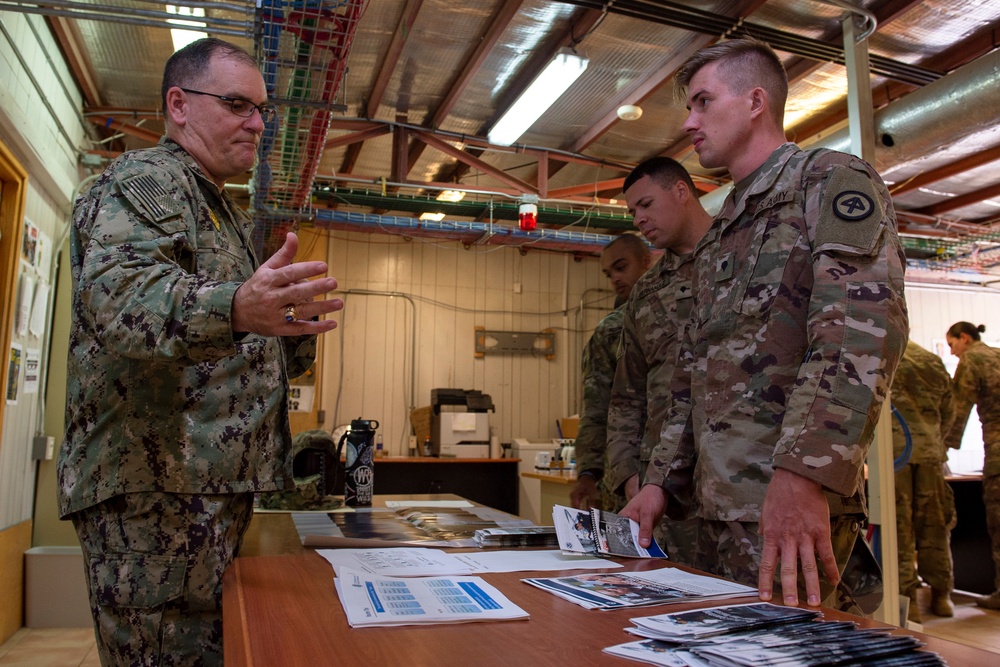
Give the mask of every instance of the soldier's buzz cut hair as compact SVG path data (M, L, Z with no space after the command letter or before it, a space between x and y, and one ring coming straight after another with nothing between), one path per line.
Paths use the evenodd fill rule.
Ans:
M650 254L650 249L648 244L644 239L633 233L626 232L611 240L602 250L602 255L613 247L620 247L628 251L637 259L641 261L646 259Z
M778 127L782 126L785 106L788 94L787 74L779 57L767 43L757 39L748 37L718 42L697 52L683 64L675 79L675 92L681 100L685 100L692 77L706 65L717 63L731 90L738 95L757 87L763 88L768 94L770 112Z
M628 175L623 184L623 191L627 191L632 185L642 178L647 176L665 189L669 189L678 181L683 181L688 187L693 195L697 196L696 188L688 171L674 159L666 157L654 157L646 160L635 167Z
M256 62L251 54L237 45L215 38L201 38L176 51L166 62L161 86L161 106L166 113L166 93L172 87L193 87L207 73L211 59L214 55L219 54L223 57L234 59L256 67Z

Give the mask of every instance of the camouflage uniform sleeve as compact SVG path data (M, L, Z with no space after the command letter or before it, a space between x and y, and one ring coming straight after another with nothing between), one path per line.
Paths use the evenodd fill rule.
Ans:
M671 405L661 430L659 441L653 450L641 484L656 484L663 487L669 497L683 497L690 493L689 485L692 481L695 458L695 446L692 419L691 383L693 374L697 369L698 356L695 350L694 332L696 326L690 320L680 333L676 364L670 383Z
M638 344L634 313L629 301L624 307L620 353L611 393L607 427L607 484L609 489L618 489L631 477L640 472L640 452L643 429L647 419L646 402L647 363Z
M124 357L194 363L222 358L235 351L230 318L233 297L244 276L226 276L231 280L219 280L185 270L194 265L196 250L190 241L199 215L191 204L199 200L181 172L156 164L134 161L123 164L103 185L99 182L77 209L74 222L78 227L80 247L74 250L82 255L78 289L87 315L109 349ZM153 213L139 205L122 183L135 176L149 177L173 196L164 207Z
M608 315L599 322L585 349L582 360L583 380L583 409L581 413L579 432L574 444L576 455L577 467L579 471L592 470L604 474L607 436L608 410L617 360L617 353L621 331L621 307Z
M971 411L977 400L977 382L974 370L964 357L959 363L955 375L953 385L954 407L954 422L948 431L945 443L948 448L959 449L961 445L962 440Z
M939 415L940 413L940 432L942 436L945 454L947 453L948 445L947 438L953 425L956 420L956 404L952 381L943 363L939 359L936 364L941 390Z
M852 496L861 481L861 472L881 409L908 338L908 323L903 291L904 257L899 243L891 201L881 180L862 160L841 154L829 154L816 160L804 179L805 213L813 261L806 327L808 348L787 403L781 434L773 453L773 467L786 469L812 480L838 495Z

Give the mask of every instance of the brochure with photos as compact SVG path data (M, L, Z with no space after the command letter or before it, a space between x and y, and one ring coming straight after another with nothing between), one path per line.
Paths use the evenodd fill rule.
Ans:
M588 609L608 609L665 604L755 595L756 589L722 579L690 573L677 568L666 567L650 571L636 572L595 573L551 578L528 578L521 580Z
M638 537L639 526L637 522L614 513L600 510L596 508L589 510L580 510L559 505L553 505L553 521L562 551L613 556L647 558L665 558L669 557L654 540L647 549L639 546Z
M784 666L817 667L829 665L891 667L906 665L936 667L944 664L937 654L918 650L922 645L916 638L906 635L891 635L880 629L861 629L849 621L823 621L818 612L794 607L783 607L767 603L754 603L631 619L635 626L627 631L648 638L641 641L626 643L604 649L609 654L658 665L701 667L753 667Z

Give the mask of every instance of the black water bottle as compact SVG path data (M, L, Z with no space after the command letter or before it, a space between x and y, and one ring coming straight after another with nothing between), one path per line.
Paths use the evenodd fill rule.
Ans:
M371 506L373 497L374 477L373 459L375 430L379 427L378 421L370 420L356 419L351 422L350 428L341 438L346 439L345 482L344 492L345 504L349 506Z

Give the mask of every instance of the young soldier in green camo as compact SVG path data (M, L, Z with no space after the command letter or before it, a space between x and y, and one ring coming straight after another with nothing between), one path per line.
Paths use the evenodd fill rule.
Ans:
M982 428L984 445L983 498L986 511L987 527L991 540L996 581L994 593L976 600L979 606L1000 611L1000 349L990 347L981 341L980 334L986 330L984 325L975 326L968 322L957 322L947 331L946 338L952 353L960 359L954 378L954 389L956 400L956 416L945 442L950 448L959 448L972 407L976 405Z
M617 512L625 503L625 497L608 488L604 474L606 462L608 408L614 376L621 333L624 303L636 282L649 267L652 261L648 246L640 237L630 234L622 234L606 245L601 254L601 268L616 290L618 306L599 322L587 344L582 360L584 393L579 432L574 444L579 479L571 492L571 503L574 508L587 509L598 506L598 495L601 509Z
M293 263L298 239L289 233L282 248L259 267L251 247L252 221L222 188L227 180L252 168L266 119L274 116L261 75L247 52L219 40L204 38L175 53L166 64L162 89L167 134L155 148L124 153L76 203L71 236L73 295L68 374L67 430L58 461L60 516L72 519L82 544L98 648L103 665L222 665L221 576L237 552L252 512L254 492L292 488L287 396L288 377L302 373L315 358L316 335L332 330L337 323L319 318L344 307L341 299L312 301L337 287L324 262Z
M678 330L688 318L691 299L691 252L713 220L700 203L691 176L679 163L667 157L655 157L641 163L625 178L624 191L634 224L647 239L664 253L649 271L639 279L625 308L622 339L608 417L608 467L605 475L613 489L624 489L628 500L639 490L639 479L659 438L669 403L668 387L676 356ZM689 535L679 533L686 525L678 521L665 521L657 538L675 562L687 563L685 547L692 541ZM671 517L678 520L685 512L672 506Z
M690 478L699 523L696 567L757 587L762 600L770 600L778 576L784 604L797 605L802 594L810 606L830 595L855 545L865 513L862 470L881 407L906 340L908 327L903 291L904 260L889 193L873 168L854 156L821 149L807 152L786 141L782 123L788 81L778 56L762 41L738 39L719 43L698 52L681 69L677 81L690 111L684 126L704 168L727 168L736 186L694 253L692 317L682 337L680 355L671 386L672 404L663 433L644 476L642 488L622 513L640 522L640 543L647 544L674 488ZM821 595L820 571L826 575Z
M931 611L938 616L950 617L955 613L950 598L954 580L953 566L950 547L950 533L956 521L953 494L945 479L943 467L948 458L944 438L955 418L950 376L939 357L910 340L897 369L891 391L891 403L905 421L912 444L908 463L895 473L895 487L899 581L900 594L911 598L908 619L917 623L922 622L917 602L918 574L932 589ZM904 451L905 437L900 420L893 419L893 457L898 458Z

